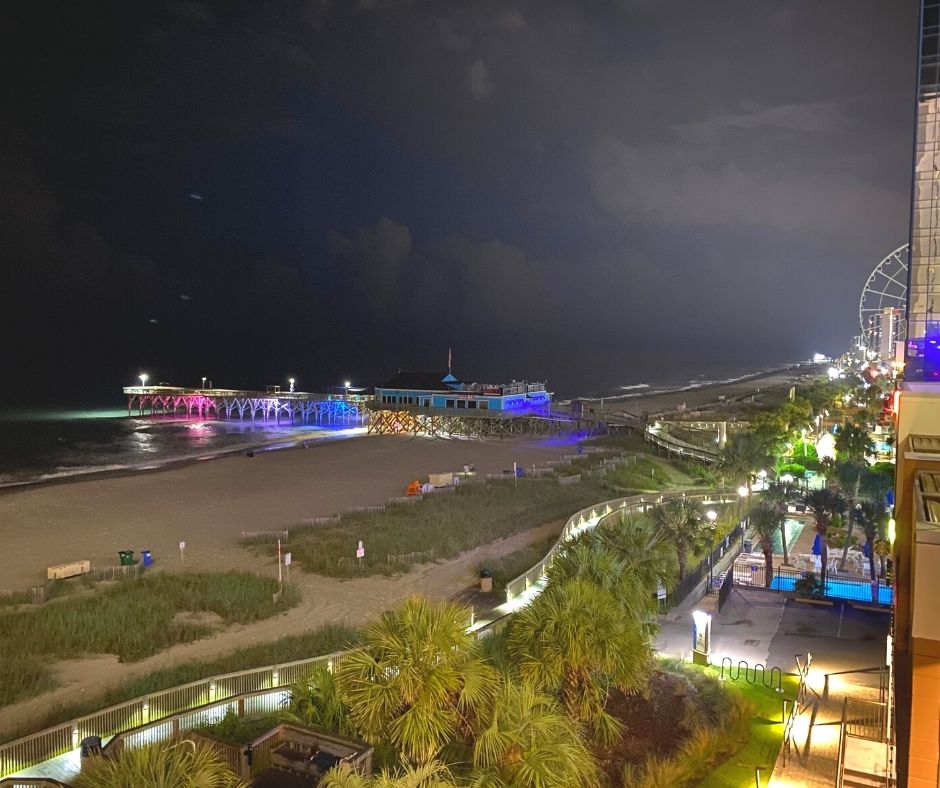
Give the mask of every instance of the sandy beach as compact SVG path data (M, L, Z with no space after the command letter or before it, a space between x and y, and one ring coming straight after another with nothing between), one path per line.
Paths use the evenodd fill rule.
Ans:
M571 446L550 440L488 441L447 440L392 436L365 436L276 451L258 451L251 459L242 453L141 474L91 477L68 483L35 486L0 493L0 589L16 589L43 584L49 565L85 559L102 568L118 563L118 550L151 550L158 567L206 570L235 568L263 571L256 558L236 543L242 531L276 530L305 519L331 515L352 507L385 503L390 497L403 495L409 480L426 478L429 473L459 470L471 464L481 473L499 473L513 465L532 466L571 452ZM690 411L725 397L726 402L753 392L785 386L811 370L803 368L730 384L648 396L618 402L616 406L654 413L673 410L683 402ZM181 563L179 542L186 544Z
M798 368L777 371L735 382L704 386L682 390L629 397L605 398L604 407L610 410L622 410L633 415L641 415L645 412L651 415L667 415L684 406L684 413L723 407L754 395L757 400L761 394L791 386L802 380L818 376L820 367L805 365Z
M304 519L338 513L351 507L378 504L402 493L410 480L472 464L479 473L499 473L516 462L527 467L572 452L571 443L550 440L478 441L368 436L282 450L232 456L145 473L88 478L82 481L29 487L0 494L0 588L18 589L43 583L47 565L86 558L98 566L116 565L118 549L152 550L158 568L172 571L233 569L276 574L274 557L260 557L237 544L243 530L274 530ZM337 621L355 625L417 591L435 598L453 598L474 583L481 559L505 554L562 529L561 520L470 551L448 562L425 564L398 578L378 576L345 581L297 572L291 578L303 594L300 606L283 615L251 625L231 628L208 639L173 648L138 663L120 664L115 657L103 656L60 663L57 670L61 687L41 697L0 711L0 731L20 728L52 704L65 703L182 659L209 658L249 643L264 641ZM644 397L633 401L652 413L684 401L689 408L716 401L722 393L727 399L786 384L802 373L779 373L762 378L718 387ZM182 565L178 542L187 542Z
M572 449L545 442L437 440L375 435L296 448L234 456L154 472L35 487L0 494L0 588L14 589L42 584L49 565L88 558L95 567L118 564L118 550L151 550L157 565L180 568L179 542L186 541L183 564L189 570L239 569L260 570L266 567L236 543L243 530L275 530L304 519L335 514L351 507L385 503L390 497L403 495L410 480L427 478L428 473L460 470L467 463L482 473L498 473L517 462L521 465L541 464Z

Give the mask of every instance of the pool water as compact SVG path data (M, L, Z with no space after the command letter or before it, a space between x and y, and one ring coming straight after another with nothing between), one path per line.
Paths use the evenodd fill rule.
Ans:
M802 532L806 524L804 520L790 519L785 519L788 551L791 550L796 541ZM782 539L779 531L774 535L773 548L774 554L782 554Z
M835 579L827 579L825 586L825 597L867 602L872 602L870 585L857 582L851 582ZM793 591L798 578L775 576L770 587L780 591ZM891 605L893 597L893 588L879 587L878 592L878 603L884 605Z

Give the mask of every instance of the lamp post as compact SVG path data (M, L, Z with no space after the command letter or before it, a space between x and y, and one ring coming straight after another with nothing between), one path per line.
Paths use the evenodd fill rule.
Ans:
M740 502L743 503L745 498L747 498L747 511L744 518L739 518L745 520L745 530L749 524L750 489L748 485L740 485L737 490Z
M345 399L348 400L349 398L349 391L351 384L352 383L348 380L344 380L345 392Z
M709 581L708 589L712 589L713 575L713 555L711 552L708 557ZM714 510L710 509L705 512L706 518L713 526L717 519L718 513Z
M202 389L204 390L206 386L206 382L207 378L206 376L202 376Z
M288 379L289 385L289 393L293 393L295 389L295 377L294 379L293 377Z
M142 373L138 376L141 382L141 387L144 387L149 376L146 373Z

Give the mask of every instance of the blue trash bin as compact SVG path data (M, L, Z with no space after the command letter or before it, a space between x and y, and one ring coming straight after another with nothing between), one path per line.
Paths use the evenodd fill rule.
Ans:
M141 550L141 562L144 567L152 566L153 560L152 555L150 550Z

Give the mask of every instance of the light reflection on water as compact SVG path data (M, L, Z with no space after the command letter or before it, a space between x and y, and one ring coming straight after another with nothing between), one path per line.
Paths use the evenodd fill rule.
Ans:
M38 410L0 411L0 486L56 478L97 471L156 467L173 461L202 458L277 443L282 446L343 434L347 425L331 426L272 424L261 421L187 421L181 418L127 416L126 410L100 409L74 410Z

